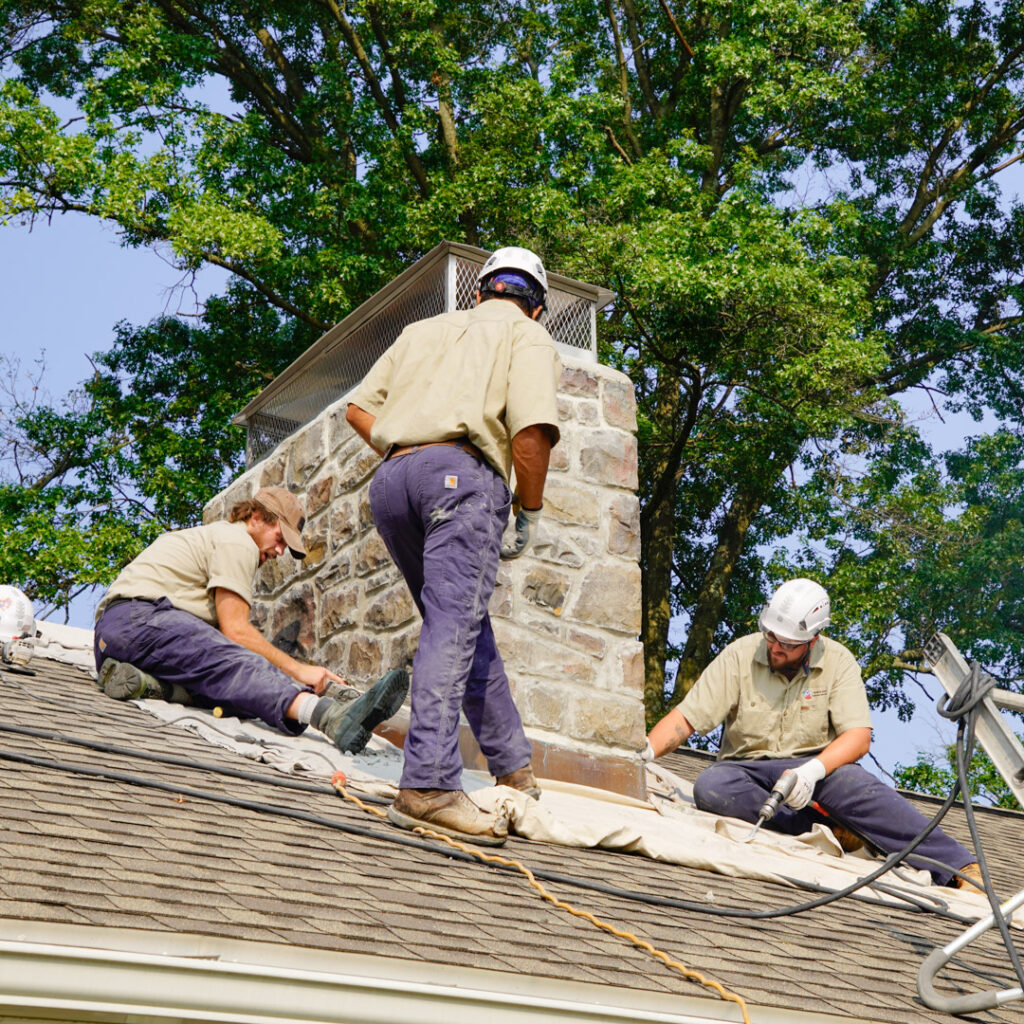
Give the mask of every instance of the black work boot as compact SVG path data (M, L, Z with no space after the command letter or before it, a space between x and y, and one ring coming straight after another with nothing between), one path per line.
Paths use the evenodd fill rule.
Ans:
M153 676L130 664L107 657L99 670L98 684L107 696L120 701L154 698L166 700L170 698L172 687L159 681Z
M365 748L375 727L394 715L400 708L408 692L409 682L408 673L402 668L388 673L355 701L348 702L328 697L321 698L314 709L310 722L312 726L327 735L343 753L359 753Z

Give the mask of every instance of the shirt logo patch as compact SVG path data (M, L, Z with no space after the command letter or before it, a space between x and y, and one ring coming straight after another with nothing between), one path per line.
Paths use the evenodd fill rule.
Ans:
M813 695L812 690L808 689L803 692L802 697L805 700L810 700Z
M456 489L458 485L458 475L447 475L444 479L444 489Z

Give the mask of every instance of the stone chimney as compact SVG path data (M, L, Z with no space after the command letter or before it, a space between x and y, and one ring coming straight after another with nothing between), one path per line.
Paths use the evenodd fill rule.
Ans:
M490 609L494 630L528 735L534 743L537 775L577 782L635 796L645 793L638 753L644 744L643 661L640 630L639 509L637 497L636 409L632 384L622 373L595 363L592 350L573 353L563 342L559 405L561 440L553 451L538 542L521 559L501 563ZM368 684L389 668L412 664L421 621L405 584L373 527L367 489L380 458L355 435L344 418L348 400L343 395L289 434L205 508L204 522L224 517L231 505L267 485L284 485L306 498L308 558L297 562L288 553L260 568L252 620L273 642L298 658L328 665L356 685ZM482 756L464 724L462 750L468 768L484 767ZM401 744L407 719L400 714L385 734ZM480 265L487 253L459 246L461 258L467 250Z

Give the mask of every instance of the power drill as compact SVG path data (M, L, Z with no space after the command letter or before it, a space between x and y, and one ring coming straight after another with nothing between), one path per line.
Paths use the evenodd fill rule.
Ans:
M751 832L743 841L750 842L762 825L774 816L783 802L789 797L796 783L796 773L789 768L780 777L760 808L757 822Z

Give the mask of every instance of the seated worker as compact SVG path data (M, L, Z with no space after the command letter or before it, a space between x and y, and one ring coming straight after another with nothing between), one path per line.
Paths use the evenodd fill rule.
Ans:
M826 591L814 581L797 578L778 587L759 617L760 632L732 641L703 672L682 702L656 724L649 734L645 761L677 748L694 733L706 734L725 723L717 763L703 771L694 783L694 800L699 809L755 823L762 804L784 771L793 770L798 778L790 796L764 827L792 835L808 832L816 821L832 826L845 850L857 849L861 835L886 854L900 850L921 832L928 820L898 793L855 763L869 751L872 725L859 665L847 648L819 634L830 623L830 603ZM965 885L962 875L981 881L975 856L936 827L915 854L942 862L946 868L910 856L908 860L928 870L936 884ZM812 799L839 824L808 808Z
M305 518L300 500L283 487L258 489L252 500L235 504L228 520L162 534L121 572L97 607L94 644L99 684L109 696L119 700L176 697L204 707L221 706L227 714L258 718L282 732L298 736L309 724L330 738L344 752L359 753L368 742L373 728L397 712L409 688L405 670L392 670L356 700L344 699L355 692L326 667L303 664L271 644L249 621L253 578L259 566L289 549L296 559L306 555L301 536Z

